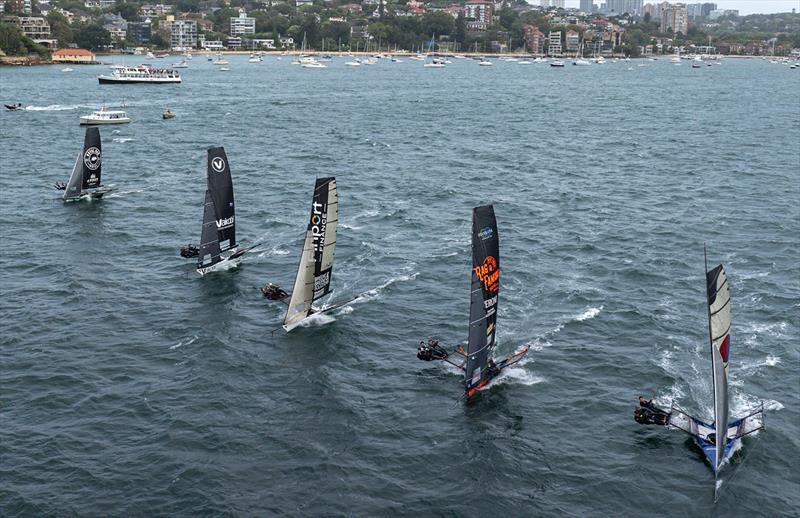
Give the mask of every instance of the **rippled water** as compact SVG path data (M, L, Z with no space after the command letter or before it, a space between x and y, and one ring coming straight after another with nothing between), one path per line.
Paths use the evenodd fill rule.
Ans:
M800 484L795 463L800 442L798 391L800 184L800 73L761 61L733 61L699 70L662 61L559 69L499 62L491 68L460 60L444 69L424 69L416 62L306 70L271 57L256 65L234 56L228 74L195 57L180 86L100 86L93 77L105 67L0 69L3 101L24 103L26 111L0 113L2 177L2 362L0 374L0 515L336 515L559 516L674 514L690 516L798 513ZM682 433L636 426L631 416L637 394L652 394L710 419L712 412L702 263L705 240L713 263L725 262L732 286L734 324L731 367L732 415L765 400L767 432L745 442L742 458L724 471L728 489L715 506L713 476L701 453ZM470 208L490 201L496 205L503 267L498 352L504 354L525 343L533 347L525 361L502 376L473 404L458 403L461 382L454 370L415 359L416 342L431 334L452 343L467 337ZM340 194L340 227L333 284L336 296L368 295L330 317L287 335L277 331L283 308L263 302L255 288L270 280L290 287L296 270L314 177L336 175ZM199 239L207 146L224 144L233 170L241 241L263 243L237 270L200 279L177 253L178 246ZM49 184L66 178L84 137L77 118L96 107L125 101L132 124L103 130L104 180L118 190L98 203L64 205ZM168 122L159 118L167 105L178 115Z

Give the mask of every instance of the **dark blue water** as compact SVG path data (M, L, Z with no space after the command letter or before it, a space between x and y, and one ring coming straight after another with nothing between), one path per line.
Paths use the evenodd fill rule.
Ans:
M94 515L599 516L796 515L800 507L798 377L800 246L800 73L762 61L733 61L699 70L662 61L557 69L500 62L488 68L467 59L437 70L409 61L351 68L335 60L328 69L308 70L271 57L256 65L239 55L226 73L196 56L179 86L100 86L94 77L106 67L0 69L3 102L23 102L26 111L0 113L2 203L0 418L0 516ZM714 505L714 478L700 451L680 432L640 427L631 418L637 394L652 395L711 420L711 388L703 282L703 242L713 264L724 262L731 282L734 324L730 367L733 416L764 400L767 430L749 441L724 473L723 498ZM471 208L494 202L501 240L502 270L498 354L530 344L528 359L496 380L475 403L460 403L461 380L454 370L416 360L416 342L431 334L453 343L467 336ZM261 299L255 287L269 281L292 286L315 176L337 176L340 198L340 226L333 281L335 298L367 292L358 302L289 335L277 332L284 310ZM240 240L261 245L238 269L201 279L177 253L178 246L199 239L207 146L225 145L233 172ZM64 205L49 184L67 178L84 136L78 116L125 101L132 124L103 128L104 181L117 191L99 202ZM168 122L159 117L167 106L178 114Z

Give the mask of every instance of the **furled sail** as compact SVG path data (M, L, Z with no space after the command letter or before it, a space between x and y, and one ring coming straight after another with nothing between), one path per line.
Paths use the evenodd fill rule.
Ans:
M730 292L726 274L722 264L706 272L709 323L714 391L715 442L716 458L715 471L719 468L725 453L729 415L728 384L727 380L730 342L731 315L730 302Z
M311 212L298 271L284 321L284 327L290 329L311 314L313 301L329 293L336 239L336 233L338 221L338 198L335 177L317 179L313 195Z
M207 187L213 201L214 214L220 251L236 248L234 198L231 173L227 157L223 147L208 148L207 157Z
M203 219L199 252L197 266L198 269L210 267L221 261L220 253L219 234L217 227L216 214L213 199L209 190L206 190L205 197Z
M471 275L470 324L465 369L465 387L468 392L481 386L487 382L486 366L496 343L495 339L500 270L499 263L499 242L495 215L492 205L476 207L473 211L472 238L472 249L473 261Z
M63 196L64 199L75 198L80 196L86 189L94 189L100 186L102 164L101 141L99 131L96 127L91 127L86 129L83 147L82 151L77 157Z

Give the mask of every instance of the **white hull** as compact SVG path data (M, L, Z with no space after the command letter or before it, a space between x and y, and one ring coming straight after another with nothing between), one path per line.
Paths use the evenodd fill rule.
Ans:
M203 268L197 268L196 271L202 276L210 273L227 270L231 268L238 267L241 262L241 256L233 258L233 259L229 257L211 266Z
M128 118L114 119L94 119L86 117L80 117L80 125L99 125L118 124L122 124L129 123L132 121Z
M72 197L64 198L62 199L66 202L71 202L91 200L98 199L102 198L104 194L111 192L114 188L102 186L90 191L83 191L80 195Z

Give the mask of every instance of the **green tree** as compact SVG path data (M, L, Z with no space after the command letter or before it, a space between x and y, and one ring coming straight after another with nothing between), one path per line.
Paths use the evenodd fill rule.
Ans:
M80 28L74 36L75 43L82 48L93 50L98 50L110 46L112 43L111 33L98 24L92 24Z
M117 0L117 1L114 7L107 10L109 12L117 14L127 21L135 22L140 21L138 4L130 3L123 0Z
M463 45L466 40L466 20L463 11L459 13L459 14L456 20L455 27L455 41Z
M51 31L51 37L57 40L59 47L66 47L71 43L73 43L73 31L67 19L59 11L52 10L48 13L47 18Z
M423 14L421 25L422 30L425 35L434 35L438 36L445 35L449 35L454 32L455 24L452 16L444 11L436 11Z
M47 56L48 52L44 47L33 42L33 40L26 36L16 24L10 23L0 22L0 49L8 55L13 55L26 56L33 53L36 53L43 57Z

